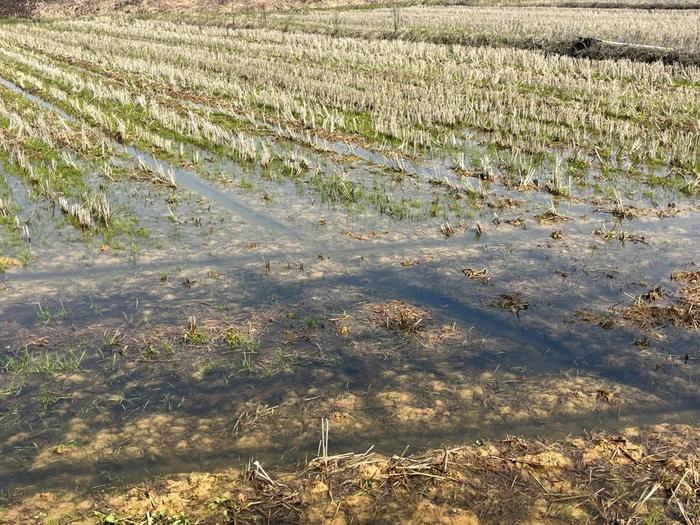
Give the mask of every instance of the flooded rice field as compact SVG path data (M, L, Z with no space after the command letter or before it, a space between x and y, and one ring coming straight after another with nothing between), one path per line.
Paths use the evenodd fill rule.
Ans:
M339 474L364 469L360 479L394 480L399 457L403 468L445 480L450 466L515 455L512 447L539 447L534 459L517 461L557 473L572 463L580 440L624 430L624 440L661 435L655 454L697 444L700 391L700 245L698 100L700 72L694 67L546 57L536 52L361 40L301 34L270 29L234 29L144 20L100 19L0 25L0 395L0 523L143 523L197 523L172 516L217 507L207 523L352 522L452 523L505 522L588 522L644 519L661 490L607 491L579 500L577 485L546 484L547 502L517 500L494 513L486 495L457 518L433 502L371 512L367 483L332 510L322 495L349 482ZM583 463L621 449L625 467L644 464L639 450L602 436L583 453ZM474 478L508 495L529 475L521 473L504 481L497 464L483 465ZM274 481L267 472L321 468L325 485L292 490L292 478ZM565 96L543 78L553 73L582 82L575 97ZM213 500L241 476L263 491ZM426 83L433 63L440 63L454 85L434 89ZM697 516L691 494L658 515ZM511 89L519 90L512 114L475 125L481 116L503 110ZM681 470L672 483L697 483L697 464ZM127 488L168 479L145 496ZM554 101L563 106L559 118L537 113ZM500 76L524 75L516 87L499 86ZM416 62L394 70L409 49ZM500 72L490 68L491 53L499 53ZM455 107L438 106L453 90ZM357 78L345 78L347 64L355 66ZM475 82L466 95L457 82ZM668 98L648 102L662 88Z

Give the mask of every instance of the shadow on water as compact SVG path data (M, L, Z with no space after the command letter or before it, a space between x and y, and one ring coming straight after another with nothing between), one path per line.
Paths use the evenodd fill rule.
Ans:
M427 269L410 273L368 268L356 275L342 275L317 281L285 282L245 270L228 276L229 286L217 292L221 298L235 303L235 314L265 310L271 306L296 307L318 316L352 310L360 302L400 299L435 312L439 323L454 323L462 327L473 326L492 342L472 352L452 353L443 359L415 351L388 361L354 353L358 347L339 343L327 349L335 359L331 363L309 360L289 374L266 377L241 376L225 370L215 370L203 380L197 379L166 363L142 361L116 375L104 370L105 364L121 358L118 349L92 339L88 347L102 346L102 357L84 362L92 377L91 385L81 388L81 397L99 399L110 393L118 393L122 402L97 411L102 416L90 423L89 436L122 434L124 447L135 440L159 439L173 422L156 418L164 412L163 398L189 400L172 411L173 419L224 419L223 429L209 431L213 444L200 447L191 442L183 453L162 449L135 457L114 457L104 452L76 461L52 461L27 467L36 461L26 447L9 447L0 485L37 489L50 480L51 486L78 482L86 486L138 481L142 476L196 469L216 469L254 457L269 463L296 462L315 452L317 415L327 414L329 399L345 391L360 396L381 386L398 388L382 374L401 367L408 376L444 378L446 368L469 383L483 373L499 369L505 372L527 369L528 376L547 377L575 368L586 374L606 377L622 388L628 387L655 395L665 401L654 407L629 407L570 415L554 415L515 421L476 422L472 419L444 426L417 422L409 427L392 423L386 406L370 405L361 410L372 423L360 432L334 431L331 440L336 451L361 450L374 443L382 452L399 453L407 445L418 448L447 443L499 437L514 433L530 436L545 433L548 438L593 428L615 428L623 424L641 424L672 420L687 421L698 419L697 394L669 391L664 385L645 382L634 371L606 363L603 356L614 348L621 353L632 337L626 330L604 331L595 327L580 334L545 330L530 321L539 314L530 312L524 317L471 303L468 297L458 298L440 290L449 290L451 282L436 282ZM185 326L185 314L207 300L209 292L193 290L164 301L161 292L135 285L101 295L96 306L103 310L101 322L118 319L135 302L143 308L157 307L151 312L160 325ZM287 413L271 431L286 437L241 447L230 433L238 408L253 399L264 405L283 407L291 392L318 390L296 409L297 417ZM80 406L44 421L32 419L29 440L46 446L72 441L64 427L65 419L75 418ZM82 295L62 299L74 327L101 324L85 314L86 300ZM32 402L45 386L28 383L18 399ZM133 436L126 430L137 421L155 419L145 432ZM359 347L388 336L375 333L357 338ZM326 301L318 297L330 290L346 290L345 294ZM308 349L314 345L308 334L300 336L294 343ZM279 430L299 417L303 422L297 430ZM180 432L184 435L202 435L195 427ZM125 315L136 316L136 308Z

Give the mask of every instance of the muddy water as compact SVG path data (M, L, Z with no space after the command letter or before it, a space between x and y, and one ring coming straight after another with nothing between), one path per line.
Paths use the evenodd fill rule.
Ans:
M514 434L555 436L589 430L665 422L697 422L700 415L698 375L700 339L697 330L674 327L602 326L578 319L578 311L610 312L656 286L671 289L670 272L690 268L700 260L700 214L691 210L663 220L653 213L620 222L594 204L562 201L558 209L571 220L544 225L535 218L550 206L541 192L517 192L495 185L499 197L517 197L524 202L515 208L495 211L485 206L447 238L439 230L440 218L401 222L373 212L326 205L285 185L263 182L279 199L267 206L254 196L171 165L147 153L128 147L126 153L166 172L172 169L180 189L174 203L169 192L143 183L126 182L109 186L115 200L131 204L130 212L152 235L135 257L100 247L102 241L69 234L67 225L56 226L49 210L24 198L27 189L14 180L17 203L37 216L32 264L3 274L0 292L0 447L0 489L23 495L51 487L104 488L165 473L240 465L252 458L267 464L293 463L316 453L321 419L329 419L331 453L374 447L388 453ZM392 330L384 305L397 300L418 312L420 330ZM423 179L449 167L440 159L426 162L407 167ZM391 159L355 149L351 153L380 164ZM469 279L466 270L486 270L486 278ZM607 241L594 231L616 232Z

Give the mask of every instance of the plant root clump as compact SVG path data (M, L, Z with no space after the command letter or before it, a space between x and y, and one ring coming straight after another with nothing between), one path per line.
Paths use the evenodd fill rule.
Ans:
M682 271L674 272L671 277L671 282L680 283L684 285L668 291L662 287L658 286L640 294L635 298L633 304L618 310L614 309L609 314L600 314L586 310L577 311L576 316L579 320L595 323L606 329L611 328L617 325L632 324L645 329L672 326L688 329L700 329L700 271Z
M523 298L522 294L519 292L511 294L501 294L495 301L491 303L491 306L517 314L521 311L529 309L529 304L527 300Z
M621 315L624 319L642 327L676 326L691 329L700 329L700 282L696 281L673 294L664 294L659 287L645 293L636 298L633 305L623 310Z

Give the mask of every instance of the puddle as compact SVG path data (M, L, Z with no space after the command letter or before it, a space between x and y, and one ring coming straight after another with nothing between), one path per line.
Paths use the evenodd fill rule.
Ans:
M237 196L224 192L202 179L193 171L172 165L132 146L126 146L124 149L132 159L140 160L154 170L166 173L172 172L176 183L184 188L213 202L232 212L248 222L263 228L269 228L283 233L288 237L293 237L297 234L292 228L279 222L263 212L257 211L247 205Z
M26 91L21 87L6 79L0 77L0 84L1 84L12 91L25 97L34 103L58 115L63 119L69 122L74 122L76 119L56 106Z

